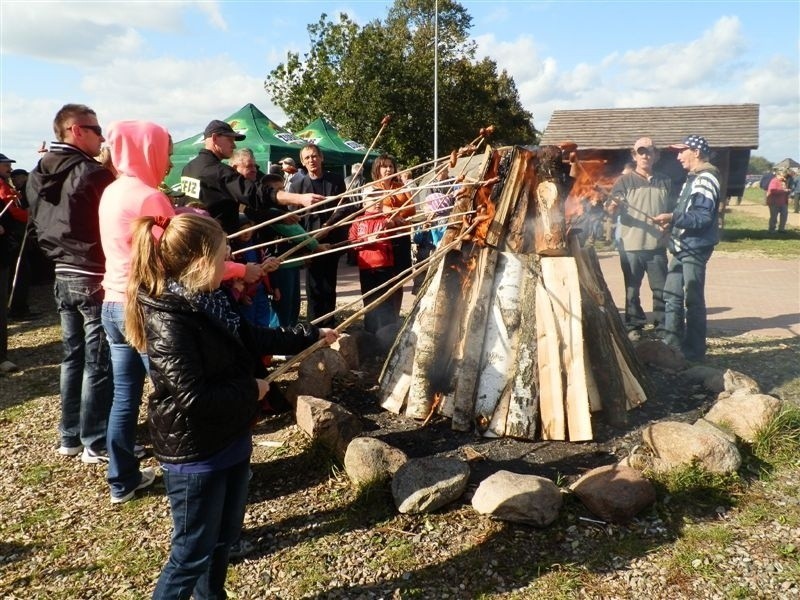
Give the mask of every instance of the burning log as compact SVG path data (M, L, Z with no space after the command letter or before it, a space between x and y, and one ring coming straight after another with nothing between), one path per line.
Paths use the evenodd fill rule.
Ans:
M382 407L427 423L435 413L451 418L452 428L462 431L474 428L480 435L551 439L592 440L592 411L601 411L612 424L623 424L628 409L644 402L650 390L646 375L637 360L601 275L595 255L580 248L566 234L565 201L569 179L561 147L487 149L481 174L463 178L477 183L462 186L453 211L476 214L464 218L473 232L466 238L463 225L451 224L442 243L449 245L444 259L429 273L380 375Z

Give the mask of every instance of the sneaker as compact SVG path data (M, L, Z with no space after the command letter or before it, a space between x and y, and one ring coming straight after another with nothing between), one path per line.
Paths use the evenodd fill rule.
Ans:
M241 558L251 553L255 550L255 545L249 541L241 539L231 545L229 551L229 558L234 559Z
M67 446L61 445L57 451L59 455L67 457L72 457L76 456L81 453L83 447L82 445L74 446Z
M8 360L3 360L5 361L0 362L0 373L5 374L15 372L19 370L18 366Z
M154 483L156 476L154 469L151 467L147 467L140 470L141 477L140 482L133 490L121 497L111 496L111 504L119 504L127 502L134 498L136 491L144 489L150 486Z
M87 447L85 447L81 456L81 461L85 464L107 464L109 461L108 456L105 450L99 451L94 451Z

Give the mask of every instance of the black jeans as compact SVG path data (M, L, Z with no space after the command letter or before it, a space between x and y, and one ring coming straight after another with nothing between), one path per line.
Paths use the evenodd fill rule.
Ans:
M336 306L336 291L338 264L342 253L337 252L328 255L324 255L310 260L307 267L306 276L307 320L311 321L334 311ZM335 327L335 318L332 316L317 324L321 327Z

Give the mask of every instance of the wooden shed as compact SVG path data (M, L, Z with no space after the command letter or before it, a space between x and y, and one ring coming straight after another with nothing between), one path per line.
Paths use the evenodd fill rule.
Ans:
M609 169L618 173L630 158L630 150L635 140L644 136L652 138L656 146L663 149L670 144L679 142L691 134L699 134L707 139L712 151L711 162L719 168L722 176L723 198L742 195L751 150L758 148L759 104L659 107L570 110L555 110L542 136L540 145L555 145L568 141L578 144L579 156L602 156L608 161ZM685 173L672 152L663 152L655 168L672 177L677 184L685 179Z

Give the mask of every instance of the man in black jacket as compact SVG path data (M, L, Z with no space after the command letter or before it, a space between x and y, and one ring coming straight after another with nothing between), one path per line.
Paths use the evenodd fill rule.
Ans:
M233 130L229 123L213 119L204 130L204 149L183 168L181 179L181 190L189 199L201 202L212 217L219 221L224 231L230 235L238 230L240 204L244 207L245 213L255 224L286 213L276 205L294 204L307 206L324 198L313 194L297 195L262 187L240 175L236 170L221 160L231 158L236 147L236 141L244 140L245 136ZM297 222L297 218L289 216L285 222Z
M306 275L307 319L311 321L335 310L337 273L341 252L335 252L309 260ZM294 177L289 191L301 194L311 193L326 196L333 196L341 194L345 191L344 179L339 175L323 170L324 157L320 148L314 144L308 144L300 151L301 161L308 173L305 177ZM305 229L310 233L339 222L353 212L353 207L346 199L340 201L335 210L326 209L308 212L304 224ZM328 244L334 244L346 240L349 224L333 229L319 237L319 241ZM335 327L335 319L331 317L318 324L322 327Z
M82 461L91 464L107 462L105 451L106 426L112 398L109 349L101 322L105 257L100 242L98 208L102 192L114 179L114 175L92 157L99 155L104 138L95 112L84 104L66 104L55 115L53 127L57 139L30 174L26 190L32 220L42 249L55 263L55 298L61 322L64 355L60 372L61 414L59 455L74 456L82 452Z

